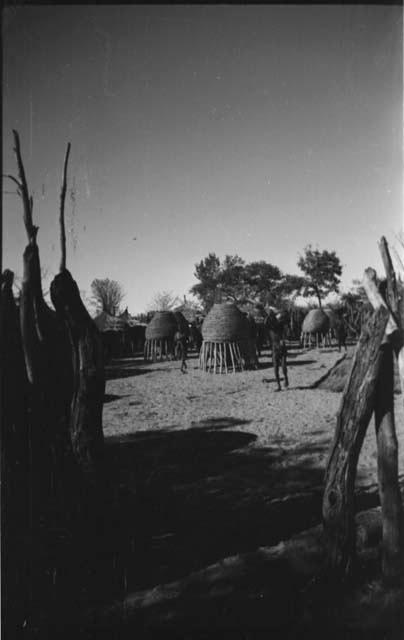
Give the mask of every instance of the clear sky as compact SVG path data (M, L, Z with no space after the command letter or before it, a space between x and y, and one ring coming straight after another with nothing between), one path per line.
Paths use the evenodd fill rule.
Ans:
M397 6L282 6L210 5L17 7L3 13L3 171L16 173L11 128L19 130L29 185L34 195L34 213L43 267L54 274L59 262L58 212L62 167L67 141L72 145L66 213L68 233L68 265L80 288L89 293L92 279L108 277L120 281L126 293L125 303L133 314L144 310L158 291L170 290L182 297L194 283L194 264L213 251L220 257L236 253L247 261L266 260L288 273L300 273L295 262L307 243L337 252L344 266L343 284L346 289L370 264L382 273L377 243L383 233L391 242L403 226L402 128L403 124L402 43L402 8ZM26 242L20 201L7 181L3 186L4 230L4 266L22 275L22 253Z

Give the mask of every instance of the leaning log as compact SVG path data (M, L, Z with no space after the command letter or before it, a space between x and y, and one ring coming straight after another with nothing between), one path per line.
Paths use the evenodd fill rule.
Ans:
M355 553L354 509L354 488L358 458L369 422L374 409L374 397L381 361L380 349L389 317L389 311L381 306L369 319L362 331L355 353L350 374L343 395L338 413L334 439L326 469L322 512L329 567L335 574L349 572Z

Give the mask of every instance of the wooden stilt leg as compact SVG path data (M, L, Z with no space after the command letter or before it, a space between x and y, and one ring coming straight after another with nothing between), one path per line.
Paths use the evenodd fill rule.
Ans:
M233 369L233 373L235 373L235 363L233 349L233 343L229 343L229 348L232 364Z
M237 358L239 365L241 371L245 370L244 369L241 352L238 343L235 343Z
M228 373L227 360L227 352L226 354L227 347L227 343L224 343L224 361L225 371L226 375Z

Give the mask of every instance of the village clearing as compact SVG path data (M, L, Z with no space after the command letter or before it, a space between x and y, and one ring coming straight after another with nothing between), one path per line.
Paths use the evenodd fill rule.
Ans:
M349 345L347 354L334 348L302 350L296 343L289 350L289 388L278 393L269 354L263 353L258 370L232 374L210 374L199 370L197 354L190 354L187 374L180 373L180 363L163 361L146 365L141 358L114 361L108 368L103 421L108 455L119 485L133 503L133 533L128 535L138 560L125 564L122 570L125 596L95 615L100 629L115 626L147 632L174 630L178 632L279 631L282 637L300 637L299 632L320 628L334 638L357 637L354 632L373 632L372 637L399 638L403 627L404 602L402 589L386 588L381 581L379 550L380 519L373 520L370 528L358 526L358 565L354 582L344 586L339 598L327 590L327 575L321 575L321 506L325 465L333 437L341 394L355 347ZM377 485L376 444L372 418L359 459L357 481L357 509L359 522L377 513L378 498ZM395 389L396 424L400 455L399 467L400 485L404 487L404 414L402 396Z

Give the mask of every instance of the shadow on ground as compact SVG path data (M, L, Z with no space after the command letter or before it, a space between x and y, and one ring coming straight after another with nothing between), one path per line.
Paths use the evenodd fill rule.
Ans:
M128 396L128 395L107 394L104 394L104 404L107 404Z
M274 438L273 447L255 448L256 436L242 430L249 422L222 417L196 423L188 430L165 429L106 439L106 467L108 471L108 486L100 503L89 504L89 510L78 518L67 537L55 544L47 544L40 597L49 609L52 620L47 619L41 628L58 635L60 621L79 619L85 610L102 611L114 601L121 601L129 594L185 578L190 574L230 556L255 552L259 547L270 546L321 521L321 500L324 469L314 463L328 447L328 442L291 448ZM280 575L279 602L284 602L282 594L292 586ZM225 599L237 611L239 595L232 601L231 588ZM257 568L256 581L264 581L264 573ZM263 603L254 604L264 615ZM254 593L261 587L256 583Z
M168 370L165 368L155 368L157 367L150 368L150 363L145 363L139 358L126 358L124 359L119 359L109 362L105 367L106 380L112 380L126 378L158 371L163 372Z

